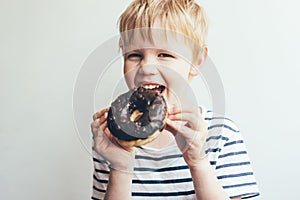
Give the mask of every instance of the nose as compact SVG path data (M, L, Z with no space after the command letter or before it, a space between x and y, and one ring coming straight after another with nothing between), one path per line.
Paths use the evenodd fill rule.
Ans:
M155 60L156 59L150 56L145 56L140 64L139 71L140 74L145 75L154 75L158 73L158 68L157 70L158 64L159 63Z

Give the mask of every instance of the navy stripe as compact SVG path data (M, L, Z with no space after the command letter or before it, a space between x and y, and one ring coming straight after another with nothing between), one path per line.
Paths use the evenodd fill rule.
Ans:
M188 169L188 166L185 165L183 166L170 167L164 168L155 169L151 168L134 168L134 171L144 171L159 172L172 171L179 170Z
M183 179L178 179L162 180L133 180L132 183L137 184L168 184L179 183L188 182L192 182L192 178L185 178Z
M97 191L102 193L106 193L106 190L100 189L95 186L93 186L93 189Z
M209 121L215 119L222 119L227 120L233 122L231 119L224 117L214 117L208 118L210 117L205 117L204 120L208 120Z
M108 180L98 179L94 174L93 176L94 180L98 181L96 182L107 184L108 182Z
M103 164L107 164L109 163L105 160L100 160L94 157L93 156L93 161L99 163Z
M110 174L110 172L105 170L96 169L94 170L98 173L106 174Z
M258 196L261 194L257 192L253 193L246 193L239 195L235 196L231 196L230 198L234 198L241 197L244 199L246 199Z
M247 154L247 152L245 151L241 151L237 152L233 152L225 154L219 155L218 158L222 158L230 156L240 155L243 154Z
M94 200L101 200L97 198L92 196L91 199Z
M211 166L212 165L216 165L216 161L210 161Z
M159 161L167 159L177 158L182 157L182 154L174 154L176 155L172 155L160 157L155 158L155 157L144 156L138 155L135 156L136 159L141 159L150 160Z
M165 196L163 197L172 196L185 196L195 194L195 191L193 190L189 191L185 191L177 192L168 192L164 193L150 192L146 193L134 192L133 191L132 196L141 196L145 197L147 196L152 197L156 196L155 197Z
M231 145L244 143L244 141L242 140L236 140L238 141L234 141L227 143L225 143L224 148L226 146L230 146Z
M252 182L250 183L246 183L233 185L223 186L224 189L231 188L240 187L247 186L256 185L256 182Z
M219 140L219 139L227 141L230 139L227 137L225 137L221 135L217 136L211 136L206 139L206 143L207 142L210 140Z
M244 165L248 165L251 163L248 161L246 162L232 163L222 165L216 166L216 169L224 168L229 167L240 166Z
M209 152L219 152L222 150L219 148L210 148L206 150L205 153L207 154Z
M132 183L135 184L168 184L179 183L188 182L192 182L192 178L186 178L184 179L180 179L162 180L132 180ZM243 186L256 185L256 184L254 181L253 183L249 183L239 184L235 185L223 186L224 189L228 188L239 187ZM108 180L102 180L98 179L94 174L94 179L98 182L106 184L108 183ZM241 174L237 174L233 176L235 177L238 177L248 175L253 175L253 173L245 173ZM93 188L96 190L101 192L105 192L105 190L97 189L99 188ZM218 179L221 179L225 177L223 177L218 177ZM232 175L231 177L233 177ZM228 178L228 175L227 176Z
M227 175L217 176L218 179L233 178L245 176L253 175L253 172L245 172L247 173L233 174Z
M224 124L218 124L214 125L210 126L209 125L208 130L215 128L219 128L222 127L220 128L225 128L230 130L234 132L239 132L239 130L236 130L229 126Z

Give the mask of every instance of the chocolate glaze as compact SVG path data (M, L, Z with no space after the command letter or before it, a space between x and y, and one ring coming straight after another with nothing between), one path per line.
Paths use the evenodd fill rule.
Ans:
M165 127L163 122L166 116L167 110L166 102L161 94L155 91L147 90L141 87L129 91L121 95L112 103L108 113L108 118L107 120L109 129L114 136L122 140L126 141L130 141L140 139L144 139L158 130L162 131L161 130ZM143 114L139 119L134 122L130 120L130 116L136 109L143 113Z

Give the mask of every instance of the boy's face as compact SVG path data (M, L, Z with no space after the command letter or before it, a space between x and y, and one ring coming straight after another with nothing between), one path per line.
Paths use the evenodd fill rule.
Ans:
M140 86L148 89L159 90L165 98L168 104L175 104L178 96L185 95L187 88L187 84L190 78L198 74L197 69L191 65L193 54L192 50L187 43L177 37L176 39L169 34L168 40L162 39L156 39L164 37L156 37L154 43L138 37L139 39L134 38L129 46L128 45L124 54L124 73L127 84L130 89L136 88Z

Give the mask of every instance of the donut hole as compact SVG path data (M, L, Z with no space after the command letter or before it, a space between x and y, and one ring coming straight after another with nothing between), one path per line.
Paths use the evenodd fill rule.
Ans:
M134 110L130 116L130 120L133 122L137 122L142 116L143 114L144 113L137 109L135 110Z
M132 123L134 123L134 126L139 127L144 127L148 125L151 121L149 117L149 112L147 107L143 108L139 107L139 108L132 109L133 111L129 113L129 118Z

